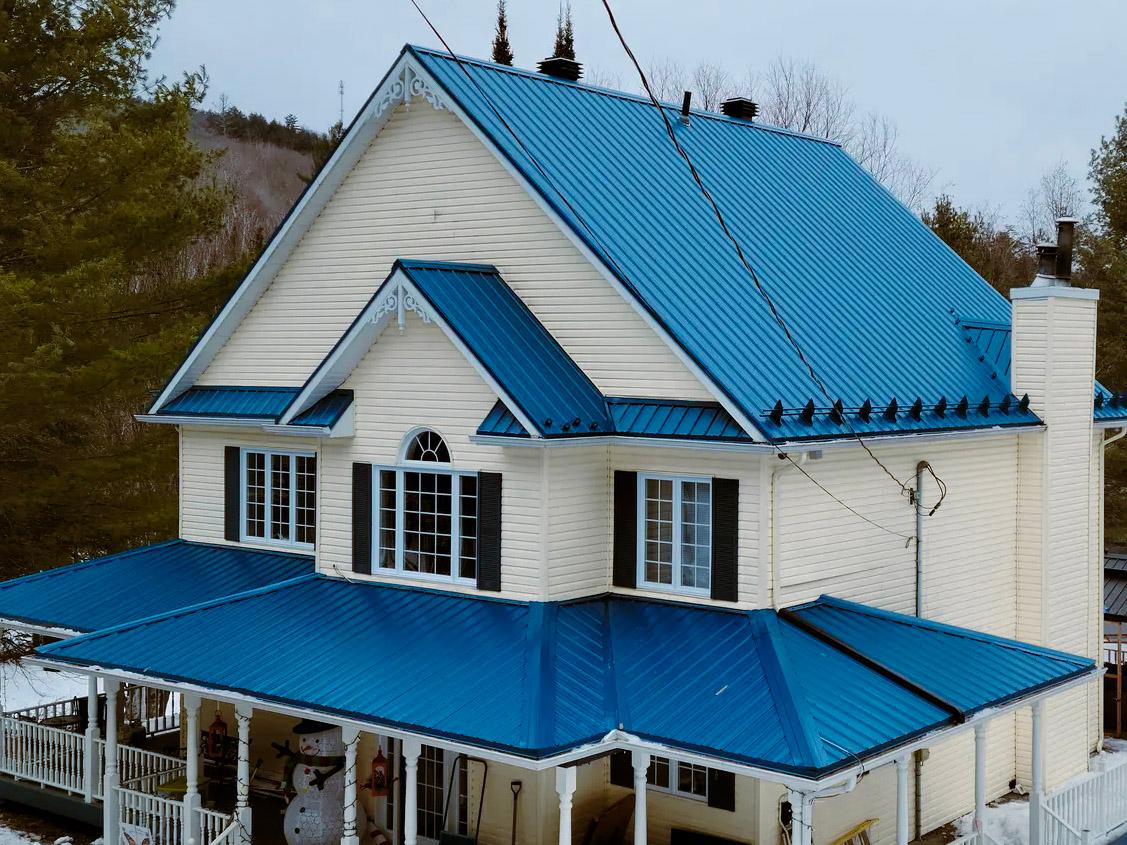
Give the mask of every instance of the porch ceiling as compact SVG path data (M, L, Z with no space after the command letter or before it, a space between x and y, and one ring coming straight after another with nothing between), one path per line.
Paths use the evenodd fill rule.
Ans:
M312 573L313 557L174 540L52 569L0 583L0 626L27 630L48 635L65 636L103 629Z
M184 683L364 722L540 759L599 740L616 728L675 749L803 777L823 777L981 710L1074 680L1096 669L1090 660L824 597L782 616L768 610L744 612L611 596L560 604L524 603L311 575L300 579L40 648L43 659L142 675L158 682Z

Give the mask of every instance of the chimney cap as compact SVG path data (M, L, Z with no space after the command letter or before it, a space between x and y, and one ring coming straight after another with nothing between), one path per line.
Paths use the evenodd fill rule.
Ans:
M578 81L583 73L581 64L572 59L557 56L544 59L538 63L538 71L543 74L568 81Z
M757 116L758 110L758 104L749 98L736 96L725 100L721 105L721 110L724 115L737 119L751 121Z

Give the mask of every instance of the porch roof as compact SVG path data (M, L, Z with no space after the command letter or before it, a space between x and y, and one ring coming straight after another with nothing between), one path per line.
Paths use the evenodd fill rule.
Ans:
M314 560L308 556L172 540L112 555L54 568L0 583L0 627L10 627L56 636L95 631L312 573Z
M542 760L599 740L617 728L668 748L798 776L823 777L992 706L1002 705L1095 671L1094 661L825 597L787 612L731 610L611 596L561 603L526 603L313 575L40 648L40 656L49 662L117 670L172 684L182 683L372 724Z

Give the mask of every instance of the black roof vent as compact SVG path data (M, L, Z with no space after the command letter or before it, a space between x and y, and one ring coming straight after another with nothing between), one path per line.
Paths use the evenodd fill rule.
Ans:
M741 97L734 97L724 101L721 105L721 110L724 115L737 119L750 121L754 120L758 112L758 105L753 101L747 98Z
M578 81L582 73L582 66L574 60L562 57L553 57L542 60L537 66L540 73L557 78L569 81Z

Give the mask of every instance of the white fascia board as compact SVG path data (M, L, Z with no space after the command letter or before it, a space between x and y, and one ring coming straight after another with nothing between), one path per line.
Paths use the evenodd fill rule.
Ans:
M66 639L83 635L87 632L61 627L37 624L15 619L0 618L0 630L8 630L57 639Z
M706 372L696 362L655 317L590 248L569 223L563 219L543 196L510 161L507 157L447 93L447 98L443 105L459 118L470 131L494 156L501 165L518 183L549 218L617 293L623 298L682 362L714 398L741 426L755 440L765 443L767 439L761 428L739 408ZM446 90L427 70L413 61L416 73L436 90Z
M184 426L199 426L235 428L261 428L270 423L262 418L247 419L224 417L186 416L147 414L139 414L134 417L138 422Z
M473 442L486 445L521 448L561 448L592 445L650 446L654 447L727 452L760 453L797 453L826 451L860 447L858 439L851 436L831 440L782 441L777 444L707 440L621 435L535 439L515 436L474 434L468 438ZM899 445L940 440L966 440L1040 432L1046 429L1045 424L1033 424L1026 426L1003 427L864 436L864 444ZM1127 424L1121 421L1113 427L1123 427Z
M280 420L280 425L286 426L297 415L340 386L377 341L394 316L401 331L405 329L406 311L413 311L426 323L435 324L528 431L538 433L538 429L445 320L424 294L412 282L403 269L397 267L384 282L349 329L310 378Z
M1098 429L1127 429L1127 420L1121 419L1116 420L1098 420L1094 421L1093 426Z
M418 64L405 52L388 73L358 114L336 150L295 204L240 285L199 339L150 408L151 415L172 398L191 386L206 369L220 349L229 339L265 290L386 122L397 105L410 99L413 92L406 68Z
M352 402L333 426L315 426L279 424L262 426L265 433L286 436L309 437L331 439L349 438L355 435L355 404Z

